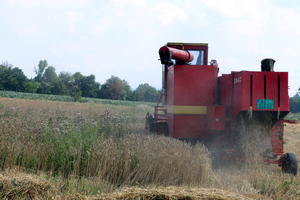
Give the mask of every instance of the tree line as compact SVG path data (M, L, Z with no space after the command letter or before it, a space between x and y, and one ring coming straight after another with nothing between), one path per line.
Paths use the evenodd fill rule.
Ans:
M130 86L127 81L123 80L116 76L112 76L108 79L102 85L95 80L95 76L93 74L86 76L78 72L73 74L66 72L57 73L55 67L48 65L47 60L41 60L35 70L35 78L28 78L21 69L10 64L6 63L0 64L0 90L45 94L64 95L68 95L74 97L74 100L78 100L82 97L100 98L107 99L121 100L140 101L157 102L160 98L161 91L160 91L146 83L139 85L134 91Z
M296 113L300 112L300 96L298 92L296 95L295 95L291 98L290 99L290 108L291 112ZM300 92L300 89L299 90Z
M102 85L95 80L95 76L92 74L87 76L83 75L79 72L73 74L66 72L60 72L58 75L54 66L49 66L47 60L41 60L35 70L36 77L28 79L21 69L12 65L6 63L0 64L0 90L5 90L21 92L36 93L45 94L66 95L74 97L74 100L80 100L81 97L85 97L109 99L120 100L141 101L156 102L160 100L161 91L158 90L146 83L140 85L133 91L127 81L123 80L116 76L112 76ZM300 112L300 95L298 94L290 98L290 104L291 112Z

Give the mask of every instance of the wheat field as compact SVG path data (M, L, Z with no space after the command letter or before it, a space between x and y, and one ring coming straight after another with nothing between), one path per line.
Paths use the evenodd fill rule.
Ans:
M175 139L152 135L144 131L144 119L145 113L152 110L152 106L144 104L125 105L119 104L115 105L88 103L62 102L4 98L0 98L0 199L146 199L261 199L300 199L300 179L286 174L282 174L278 167L261 163L255 163L241 167L222 168L217 170L212 170L210 155L204 146L200 144L192 146ZM285 148L287 152L295 152L299 158L300 125L286 125Z

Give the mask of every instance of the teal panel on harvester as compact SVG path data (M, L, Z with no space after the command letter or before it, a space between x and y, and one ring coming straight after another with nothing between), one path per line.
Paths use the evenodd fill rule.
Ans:
M274 100L270 99L257 99L256 104L256 108L259 109L274 109Z

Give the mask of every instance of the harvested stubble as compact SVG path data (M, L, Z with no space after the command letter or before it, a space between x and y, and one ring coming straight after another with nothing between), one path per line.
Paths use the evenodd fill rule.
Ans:
M241 195L217 189L196 188L182 187L160 187L156 188L126 188L118 192L111 194L98 198L93 199L106 200L248 200L253 199Z
M14 172L0 174L0 199L16 199L14 200L23 199L48 199L51 195L49 194L54 194L54 192L49 182L41 179L37 176L21 173L17 173L13 171Z
M300 125L299 123L297 124L286 124L285 128L284 126L285 132L285 133L289 133L284 135L285 149L286 152L294 152L299 160L300 158L300 133ZM299 113L298 115L300 115Z
M40 176L27 174L14 171L6 172L0 174L0 199L12 199L21 200L34 199L38 200L43 199L67 199L78 200L82 199L91 200L250 200L250 198L237 194L218 189L195 188L185 187L157 187L139 188L137 187L125 188L113 193L109 193L102 195L87 196L74 193L73 194L67 193L62 193L58 183L50 180L46 180Z

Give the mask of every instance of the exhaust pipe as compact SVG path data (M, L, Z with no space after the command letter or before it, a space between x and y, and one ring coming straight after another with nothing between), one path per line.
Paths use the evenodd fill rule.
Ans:
M274 59L270 58L266 58L262 60L261 63L261 71L264 72L264 71L267 72L274 72L274 65L276 61Z

